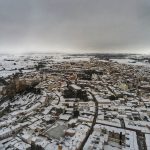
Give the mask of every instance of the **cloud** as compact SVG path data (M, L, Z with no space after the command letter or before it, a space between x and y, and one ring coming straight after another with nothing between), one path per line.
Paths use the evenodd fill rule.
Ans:
M132 50L138 51L145 50L150 50L150 27L150 0L112 0L77 0L73 1L67 0L15 0L0 0L0 52L6 51L9 52L15 52L38 51L42 52L46 51L53 52L53 51L68 52L73 51L80 52L81 50L91 52L97 51L100 52L112 51L113 52L129 52Z

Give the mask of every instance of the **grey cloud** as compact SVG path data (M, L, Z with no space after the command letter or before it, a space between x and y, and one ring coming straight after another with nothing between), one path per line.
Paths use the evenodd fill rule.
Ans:
M104 52L108 50L112 50L112 52L118 51L122 52L122 50L129 51L132 49L134 50L149 49L150 53L150 27L149 29L150 21L150 1L148 0L105 0L77 0L73 1L69 0L6 0L0 0L0 52L12 49L13 52L17 51L21 52L34 50L43 51L47 50L48 51L58 50L62 51L73 50L77 52L81 50L89 51L93 52L94 51Z

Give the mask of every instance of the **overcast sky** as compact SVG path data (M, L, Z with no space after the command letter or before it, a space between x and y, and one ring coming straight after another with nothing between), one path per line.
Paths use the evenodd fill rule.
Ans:
M150 52L150 0L0 0L0 52L30 52L34 51L41 52L112 52Z

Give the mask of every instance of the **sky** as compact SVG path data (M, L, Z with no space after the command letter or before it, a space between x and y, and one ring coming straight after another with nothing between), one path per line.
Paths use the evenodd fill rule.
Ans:
M82 52L109 52L122 53L126 52L135 53L150 53L150 0L0 0L0 53L8 53L41 52L56 52L69 53L73 52L77 53Z

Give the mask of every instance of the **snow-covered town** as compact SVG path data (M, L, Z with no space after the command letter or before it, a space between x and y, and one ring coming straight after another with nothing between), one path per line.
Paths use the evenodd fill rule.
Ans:
M132 56L124 61L118 62L118 57L112 58L102 55L98 56L94 55L49 55L45 54L17 56L3 55L0 56L0 150L150 150L150 64L145 59L141 61L141 57L136 58Z

